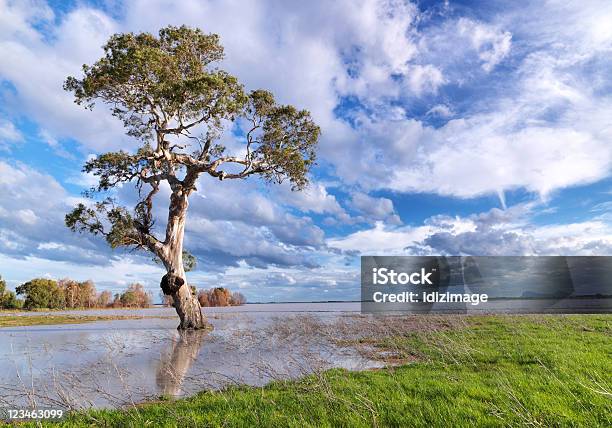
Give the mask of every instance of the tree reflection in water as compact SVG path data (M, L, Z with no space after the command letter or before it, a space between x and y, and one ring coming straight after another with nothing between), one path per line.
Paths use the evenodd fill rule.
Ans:
M188 370L196 359L203 344L209 332L205 330L187 330L178 332L178 337L173 338L172 351L161 358L156 375L156 379L159 395L180 396L182 383Z

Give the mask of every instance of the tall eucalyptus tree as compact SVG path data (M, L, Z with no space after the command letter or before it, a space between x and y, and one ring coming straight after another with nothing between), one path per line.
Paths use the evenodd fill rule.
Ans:
M217 35L205 33L198 29L170 26L160 30L158 36L148 33L112 35L104 47L104 56L92 65L84 65L82 78L68 77L63 87L74 94L76 103L91 109L98 100L108 105L113 115L122 121L128 135L139 140L139 148L134 152L123 151L103 153L85 163L83 170L98 177L98 184L84 194L92 198L91 204L79 204L66 217L66 225L74 231L83 231L104 236L111 247L129 247L148 251L161 261L167 272L161 280L162 293L172 296L180 319L179 329L199 329L207 326L198 301L189 288L185 276L183 243L190 195L195 191L200 176L206 174L221 180L246 178L255 174L270 182L289 180L294 190L303 189L308 183L307 174L314 163L320 130L308 111L276 103L272 94L264 90L246 92L236 78L218 67L225 54ZM165 181L171 190L165 232L157 232L153 212L155 198ZM241 127L244 145L238 153L229 153L219 141L224 131L237 124ZM112 189L130 182L138 193L138 202L132 207L120 206L112 194Z

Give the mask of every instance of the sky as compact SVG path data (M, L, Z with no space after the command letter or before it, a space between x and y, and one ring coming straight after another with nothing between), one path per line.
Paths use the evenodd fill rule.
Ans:
M34 277L93 279L98 289L116 292L133 282L141 282L157 297L162 270L148 254L109 249L102 238L72 233L64 226L64 215L83 198L81 192L93 184L93 177L81 172L83 162L97 154L120 149L134 151L139 143L126 135L120 122L101 104L90 112L76 105L61 85L67 76L79 76L82 65L99 59L108 36L122 32L155 32L167 25L188 25L219 34L226 54L221 67L238 77L248 90L262 88L272 91L278 101L309 110L321 129L317 165L311 173L309 189L293 193L287 185L268 185L257 179L223 181L203 177L190 201L185 246L197 259L197 269L188 274L188 281L200 288L224 286L243 293L249 301L306 301L359 299L359 255L612 255L612 2L606 0L507 2L356 0L269 1L139 0L55 1L0 0L0 274L12 288ZM135 200L134 189L124 185L115 195L127 204ZM165 187L157 198L159 216L163 219L169 193ZM221 138L230 146L240 143L230 131Z

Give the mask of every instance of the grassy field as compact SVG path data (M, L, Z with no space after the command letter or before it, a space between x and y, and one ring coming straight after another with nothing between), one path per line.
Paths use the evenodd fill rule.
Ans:
M9 327L26 326L47 325L70 324L76 324L99 321L135 319L152 318L165 318L163 317L156 317L132 315L29 315L25 316L13 315L4 315L0 317L0 328Z
M355 340L354 346L370 350L401 365L373 371L353 372L334 370L318 373L298 381L277 382L262 388L236 387L220 392L204 392L188 399L150 403L124 410L100 411L72 414L62 426L154 426L181 427L204 426L433 426L437 427L460 426L612 426L612 315L573 315L569 316L486 316L437 318L438 328L389 329L389 335L380 333Z

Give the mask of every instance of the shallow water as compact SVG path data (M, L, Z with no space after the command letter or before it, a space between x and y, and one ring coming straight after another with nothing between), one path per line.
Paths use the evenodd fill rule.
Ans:
M255 313L305 313L328 312L359 312L361 309L360 302L306 302L302 303L250 303L242 306L203 308L203 313L208 314L244 313L242 312ZM0 312L0 316L7 315L15 315L32 316L48 314L60 315L62 314L79 315L128 315L151 316L172 316L176 314L174 308L163 307L159 306L145 309L101 309L56 311L16 312Z
M381 365L363 358L355 350L339 347L326 337L315 334L303 334L313 316L319 322L329 322L355 310L355 304L344 305L343 311L336 306L316 307L311 311L299 304L274 306L275 311L260 305L250 305L240 308L206 309L206 313L214 327L214 331L179 334L176 330L178 319L149 318L145 319L106 321L82 324L0 328L0 405L61 405L65 407L117 407L161 396L177 396L188 395L204 389L219 388L232 384L262 385L272 380L291 378L333 367L360 369ZM70 314L85 314L167 316L174 314L173 308L154 308L135 311L70 311Z

